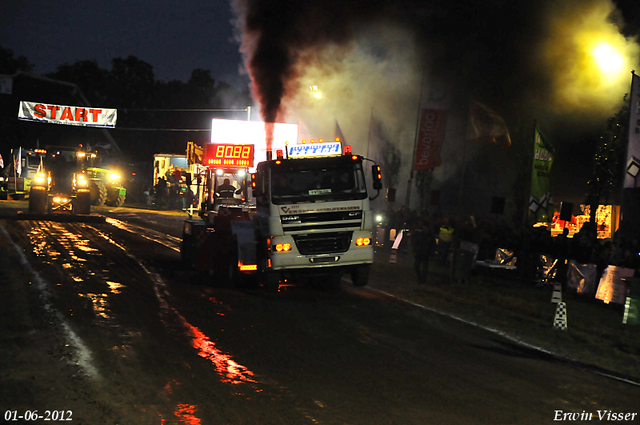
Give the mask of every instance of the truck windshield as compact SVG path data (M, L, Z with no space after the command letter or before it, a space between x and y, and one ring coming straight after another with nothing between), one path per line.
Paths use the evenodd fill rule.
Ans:
M337 201L363 199L367 197L366 185L361 162L339 158L332 158L335 160L289 160L278 166L272 166L271 171L271 197L274 204L280 204L306 202Z

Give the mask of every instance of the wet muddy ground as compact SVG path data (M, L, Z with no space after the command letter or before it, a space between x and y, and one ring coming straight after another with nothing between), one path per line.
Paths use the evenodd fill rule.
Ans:
M198 275L182 268L179 255L180 218L153 217L163 224L148 231L138 226L153 220L125 214L102 223L60 223L48 221L0 220L1 259L0 284L2 331L0 350L0 414L23 415L27 411L71 411L73 423L100 424L423 424L428 423L485 424L552 424L556 410L593 413L605 410L628 413L638 412L639 388L595 375L513 344L500 337L366 289L355 290L346 278L337 292L304 287L287 289L274 294L261 289L236 290L217 285L213 277Z

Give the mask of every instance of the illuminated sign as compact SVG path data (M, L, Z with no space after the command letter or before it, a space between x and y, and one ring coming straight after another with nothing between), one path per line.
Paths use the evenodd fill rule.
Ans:
M286 142L295 144L298 139L298 124L273 123L273 136L271 144L267 146L266 126L264 122L255 121L220 119L212 119L211 136L210 143L219 144L254 144L254 165L267 160L267 150L272 150L274 157L277 149L286 149Z
M322 143L288 146L288 156L291 158L300 158L317 157L341 155L341 142L326 142Z
M217 167L240 168L248 168L253 167L254 159L254 145L222 144L207 144L205 147L204 163L206 166Z

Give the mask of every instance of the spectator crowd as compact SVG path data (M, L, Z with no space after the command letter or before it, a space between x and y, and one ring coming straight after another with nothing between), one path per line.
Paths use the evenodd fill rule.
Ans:
M541 257L546 256L558 260L559 276L566 275L567 260L574 260L579 264L596 264L597 282L608 265L618 266L635 270L635 277L640 277L640 245L638 240L625 238L617 232L612 239L603 240L597 238L597 229L590 223L586 223L572 238L568 238L568 228L560 235L552 237L550 230L546 226L536 227L524 225L516 229L509 226L505 221L485 220L477 220L472 216L463 218L444 215L419 214L405 208L387 212L387 219L384 225L389 235L388 229L404 230L410 241L403 246L410 247L415 258L416 275L418 282L423 283L427 280L428 262L432 259L442 264L460 261L461 256L472 254L474 260L494 260L498 248L512 252L517 259L516 273L520 278L533 282L540 282ZM463 262L469 266L473 263L463 257ZM463 267L459 262L455 267Z

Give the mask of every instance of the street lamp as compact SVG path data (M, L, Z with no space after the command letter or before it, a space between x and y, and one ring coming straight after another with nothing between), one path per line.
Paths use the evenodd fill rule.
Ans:
M311 85L313 86L309 86L310 90L312 91L313 95L316 99L322 99L323 95L322 94L318 89L318 86L316 85Z

